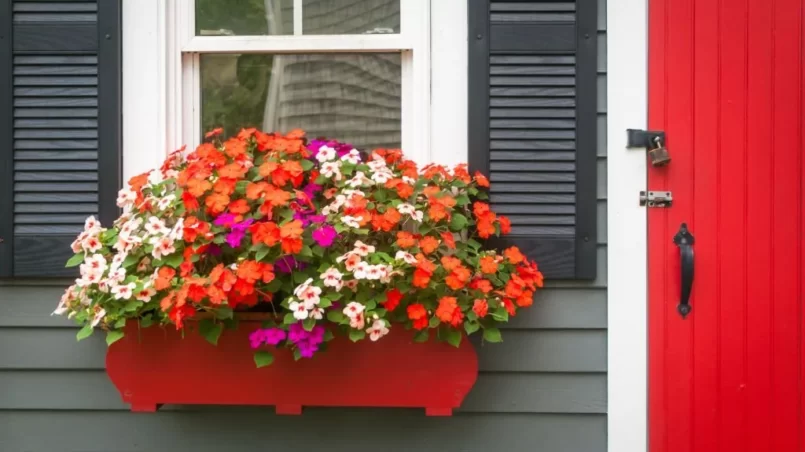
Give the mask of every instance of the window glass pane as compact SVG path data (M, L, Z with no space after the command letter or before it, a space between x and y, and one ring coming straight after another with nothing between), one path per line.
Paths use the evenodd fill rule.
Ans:
M337 34L400 33L400 0L303 0L303 34L309 35L316 34Z
M262 54L206 54L201 56L201 109L202 131L223 126L227 135L232 135L244 127L256 127L262 130L284 132L297 128L305 129L309 138L326 137L349 143L359 149L396 148L401 147L401 66L399 53L385 54L345 54L268 55Z
M196 35L216 36L239 35L293 35L293 0L196 0L195 7Z

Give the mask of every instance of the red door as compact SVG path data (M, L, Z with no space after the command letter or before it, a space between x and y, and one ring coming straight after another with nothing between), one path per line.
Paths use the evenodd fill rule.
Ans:
M805 450L805 286L805 181L805 113L804 52L805 0L649 0L649 129L665 131L672 161L667 167L649 169L649 190L672 191L673 207L649 209L649 452L784 452ZM695 239L691 312L684 320L678 312L681 288L680 248L671 239L685 222Z

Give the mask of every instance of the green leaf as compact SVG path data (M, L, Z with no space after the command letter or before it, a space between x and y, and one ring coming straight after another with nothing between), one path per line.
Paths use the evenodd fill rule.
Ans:
M314 318L308 318L303 321L303 326L305 330L309 332L313 330L316 324L316 319Z
M254 353L254 361L257 368L260 368L268 366L272 364L274 360L274 358L272 354L266 351L258 351Z
M425 329L426 330L419 331L413 338L414 342L421 343L426 342L429 338L429 330Z
M448 343L453 346L457 348L460 346L462 335L458 330L452 328L448 328L445 332L445 338Z
M498 328L485 328L483 333L483 337L485 341L495 343L502 342L502 339L500 331Z
M150 327L153 323L153 320L151 315L150 314L141 318L139 324L141 328L146 328Z
M313 257L313 253L311 247L307 245L303 245L302 249L299 254L299 256L308 257Z
M363 229L356 229L353 231L355 234L362 235L368 235L369 233L369 229L365 229L361 228Z
M299 361L302 358L301 353L299 350L300 349L294 349L293 352L293 356L295 361Z
M333 339L334 337L333 332L326 328L323 340L326 342L327 342Z
M111 330L107 332L106 338L106 342L108 346L121 339L124 337L124 332L119 330Z
M266 286L266 291L270 293L275 293L282 288L282 280L278 278L273 280Z
M308 171L314 167L314 163L307 159L306 159L299 161L299 162L302 167L304 171Z
M255 255L255 260L259 262L263 260L268 254L271 250L272 249L263 244L261 244L258 248L258 249Z
M124 260L122 264L122 267L127 268L139 262L140 258L134 255L128 255Z
M468 219L463 215L459 213L453 213L449 226L452 231L459 231L463 230L467 227L468 223Z
M323 257L325 251L324 248L323 248L319 246L313 246L312 249L313 255L317 257Z
M180 266L183 261L183 253L177 252L167 257L163 257L163 262L167 265L171 267L176 268Z
M142 303L142 302L139 301L135 299L136 300L129 300L125 305L123 308L124 311L129 312L133 312L137 310Z
M332 301L336 301L342 298L343 296L344 295L338 292L331 292L333 293L328 293L324 296L328 299Z
M223 330L223 324L217 323L210 319L205 319L200 322L199 327L199 332L210 344L217 345L218 340Z
M293 281L298 284L304 283L309 277L306 273L300 272L295 272L293 275Z
M283 324L288 325L295 323L296 323L297 320L296 319L293 315L293 313L288 313L284 316L283 323Z
M342 323L346 318L346 316L341 312L331 310L327 312L327 318L330 322L337 323Z
M76 339L79 341L84 339L92 335L93 331L93 327L89 324L86 324L81 330L80 329L76 335Z
M492 312L491 313L492 318L497 321L500 322L507 322L509 319L509 315L507 310L503 307L499 307L499 308Z
M349 338L352 342L356 342L365 338L366 333L362 330L351 329L349 333Z
M84 257L85 257L83 253L78 253L73 256L66 262L65 267L68 268L77 266L84 262Z
M233 309L227 306L223 306L218 308L215 311L216 316L220 319L228 319L233 318Z
M470 199L469 198L466 194L463 194L456 197L456 201L457 205L462 206L468 205L470 203Z
M324 309L329 307L332 306L332 302L329 299L325 298L320 298L320 300L318 306L318 307Z
M387 194L385 190L377 189L374 193L373 195L375 200L382 203L383 201L384 203L387 198Z
M470 239L465 243L473 249L476 250L480 249L482 245L477 241L473 239Z
M472 334L476 332L479 328L480 326L477 322L469 321L464 323L464 328L467 334Z
M436 327L440 324L440 319L437 317L435 316L430 318L429 325L431 328L435 328Z

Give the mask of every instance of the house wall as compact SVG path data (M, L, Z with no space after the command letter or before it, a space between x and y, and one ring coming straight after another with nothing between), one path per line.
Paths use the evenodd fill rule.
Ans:
M67 281L7 281L0 284L0 448L6 452L28 451L153 451L186 450L202 451L271 449L275 451L310 450L390 451L471 451L605 452L607 440L607 329L606 186L606 0L599 0L598 173L598 277L590 282L549 281L532 308L523 312L504 328L504 344L477 345L481 375L459 412L449 418L427 418L421 410L395 409L306 409L303 416L276 416L271 408L166 406L156 414L129 413L104 371L105 344L101 335L76 344L74 326L63 318L49 317ZM236 385L237 380L209 384Z

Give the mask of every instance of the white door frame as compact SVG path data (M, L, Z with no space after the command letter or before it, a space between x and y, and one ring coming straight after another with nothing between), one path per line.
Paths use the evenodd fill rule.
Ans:
M645 452L647 448L648 429L647 416L647 340L647 216L645 208L638 205L639 191L647 189L647 157L644 150L626 149L626 128L646 128L648 104L647 78L648 24L648 0L607 0L607 158L608 312L608 450L612 452Z

